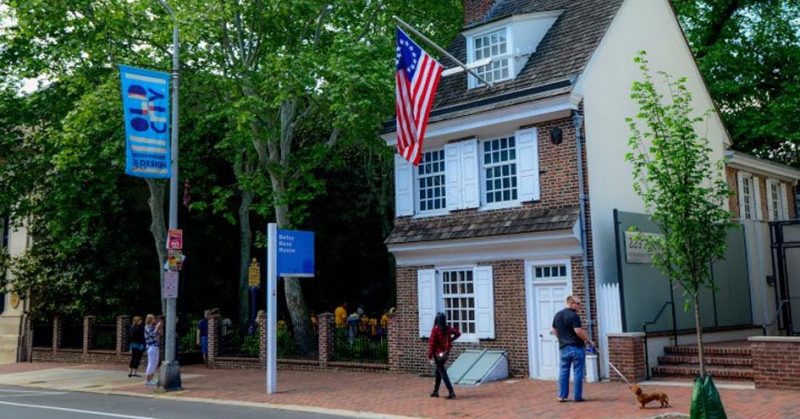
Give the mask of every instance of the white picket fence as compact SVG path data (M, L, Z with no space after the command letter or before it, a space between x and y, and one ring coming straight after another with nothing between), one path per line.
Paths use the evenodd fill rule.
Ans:
M598 333L600 341L601 360L600 365L600 373L601 377L608 377L609 369L607 362L608 360L608 333L622 333L622 318L619 285L616 283L599 284L597 291Z

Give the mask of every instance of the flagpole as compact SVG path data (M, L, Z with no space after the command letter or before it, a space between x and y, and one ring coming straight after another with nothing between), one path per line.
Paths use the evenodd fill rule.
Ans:
M397 16L392 16L398 24L421 38L440 53L456 63L456 64L491 88L493 87L493 83L489 82L472 70L459 60L421 33Z

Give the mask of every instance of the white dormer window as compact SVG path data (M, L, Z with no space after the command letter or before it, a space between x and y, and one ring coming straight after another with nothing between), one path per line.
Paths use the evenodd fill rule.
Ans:
M477 36L473 38L473 42L474 62L486 59L491 59L490 63L484 66L475 68L475 72L489 82L495 82L511 78L509 49L507 35L507 28L501 28L501 29ZM475 79L475 86L484 84Z

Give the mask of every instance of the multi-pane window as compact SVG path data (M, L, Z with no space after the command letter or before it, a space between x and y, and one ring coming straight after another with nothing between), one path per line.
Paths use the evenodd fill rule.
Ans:
M750 219L754 218L752 212L753 212L752 205L753 198L752 193L752 178L748 177L742 177L742 214L744 219Z
M444 150L437 150L424 153L421 163L418 167L419 201L419 210L422 212L427 211L438 210L446 208L445 185L445 169Z
M477 36L473 39L474 47L474 60L477 61L487 58L499 57L507 55L508 51L507 37L505 28L479 36ZM484 78L487 82L494 82L510 78L510 59L507 57L502 59L495 59L490 63L484 66L476 68L475 72ZM479 80L476 85L481 83Z
M474 289L473 272L470 268L469 270L458 270L442 271L442 278L444 308L448 321L452 326L456 327L463 333L470 334L474 334L476 329L475 312L475 302Z
M562 279L567 277L567 269L566 265L562 264L555 264L553 265L544 265L535 267L534 272L535 279L539 280Z
M483 144L483 160L485 191L485 202L488 204L510 201L516 201L518 196L517 183L516 146L514 137L512 136L486 141Z
M770 195L772 214L772 220L776 221L782 219L781 213L783 207L781 197L780 188L780 184L773 182L769 183L770 187Z

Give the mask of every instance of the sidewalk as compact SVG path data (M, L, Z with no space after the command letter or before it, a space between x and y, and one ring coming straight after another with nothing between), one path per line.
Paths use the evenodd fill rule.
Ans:
M142 378L128 378L124 365L95 365L24 363L0 366L0 385L15 385L67 390L160 397L199 399L205 401L265 403L286 406L294 410L322 408L343 411L419 417L499 418L566 417L591 416L595 418L647 418L669 413L688 414L692 388L658 384L644 386L645 391L660 391L668 393L672 407L664 409L638 409L634 397L623 383L593 383L584 386L586 403L558 403L555 399L555 382L524 379L513 379L470 388L456 387L458 398L454 400L429 398L433 379L403 374L364 373L323 371L278 371L278 394L265 395L265 374L259 370L210 370L200 366L188 366L181 369L184 391L154 394L152 389L144 386ZM800 417L800 408L797 404L798 391L780 390L724 389L720 391L728 416L732 418L773 418Z

